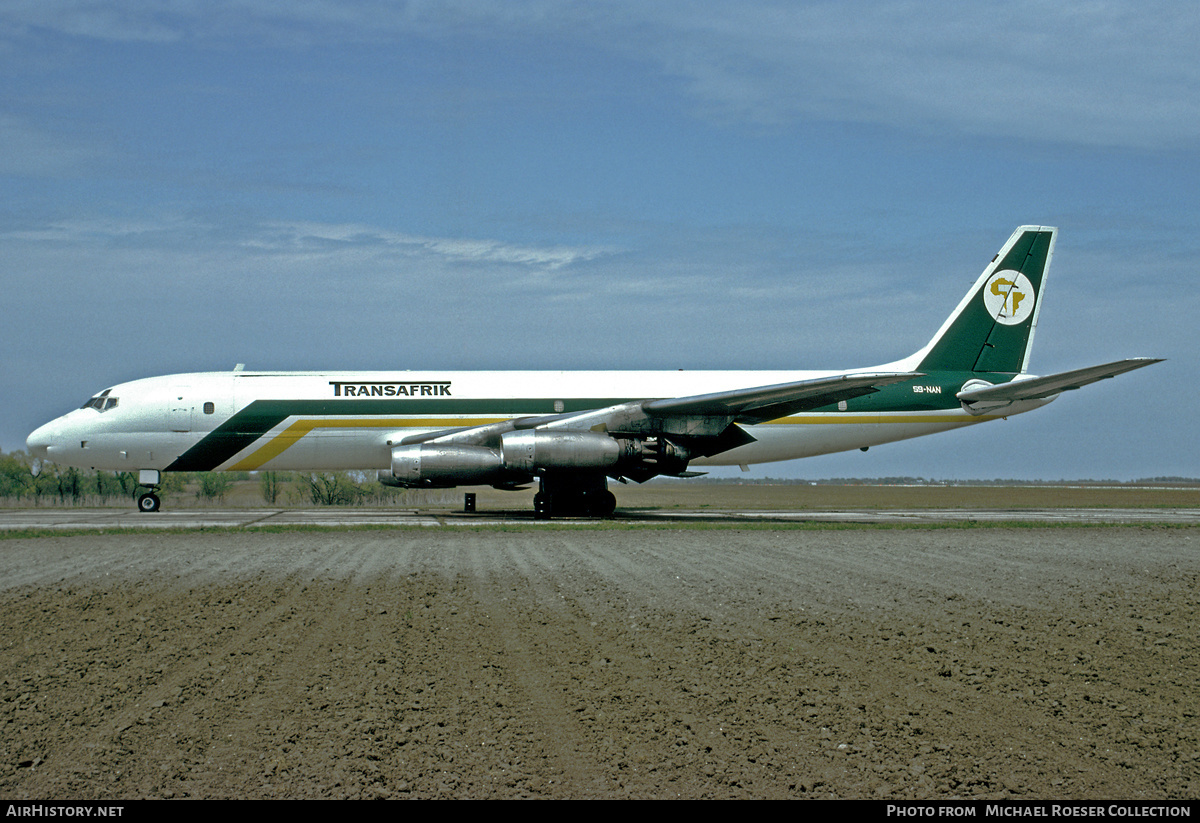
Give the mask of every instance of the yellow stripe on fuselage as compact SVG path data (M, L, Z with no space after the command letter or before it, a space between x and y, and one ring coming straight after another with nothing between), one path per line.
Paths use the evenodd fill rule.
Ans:
M445 418L425 419L350 418L346 419L302 419L294 422L254 452L226 469L232 471L253 471L277 457L315 429L332 428L408 428L445 429L467 426L479 426L503 421L511 418L484 419L476 418L449 420Z
M314 430L329 428L409 428L446 429L470 426L480 426L504 421L512 418L463 418L459 419L433 418L424 419L402 418L299 419L295 421L256 450L228 468L233 471L254 471L280 455ZM966 425L998 419L1004 415L988 415L970 416L954 412L937 413L889 412L861 413L831 412L827 413L789 416L770 421L766 425L814 425L927 424L949 424Z

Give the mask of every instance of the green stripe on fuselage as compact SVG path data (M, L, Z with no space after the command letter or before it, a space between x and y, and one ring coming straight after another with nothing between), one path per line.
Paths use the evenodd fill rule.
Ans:
M581 398L563 401L563 408L555 410L555 399L416 399L398 398L363 399L292 400L255 400L209 433L167 467L165 471L210 471L226 462L290 417L470 416L481 415L508 417L539 416L601 408L628 401L624 399ZM447 427L461 425L448 422Z
M585 411L630 402L630 398L580 398L563 400L563 409L554 409L555 400L543 398L493 399L403 398L365 399L285 400L259 400L253 402L213 430L166 468L167 471L210 471L225 463L291 417L458 417L481 416L505 418ZM933 372L909 382L886 386L871 394L847 400L845 410L833 403L809 410L805 413L879 413L948 411L961 408L955 395L966 381L981 378L996 384L1008 382L1014 375L1005 373L979 373L968 371ZM447 427L462 425L454 421L447 421Z

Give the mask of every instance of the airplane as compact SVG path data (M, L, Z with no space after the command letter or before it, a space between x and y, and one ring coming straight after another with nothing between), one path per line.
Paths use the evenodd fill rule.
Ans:
M501 489L524 489L537 480L534 516L612 516L617 505L607 480L644 482L655 476L693 477L697 466L757 464L850 450L971 426L1039 408L1066 391L1161 361L1155 358L1130 359L1039 377L1026 372L1057 233L1054 227L1021 226L1014 232L926 346L906 358L875 367L845 371L562 371L472 372L458 371L298 372L243 371L185 374L141 379L104 389L79 408L37 429L26 440L30 454L71 467L138 472L140 512L159 512L162 471L377 470L380 482L403 489L489 485Z

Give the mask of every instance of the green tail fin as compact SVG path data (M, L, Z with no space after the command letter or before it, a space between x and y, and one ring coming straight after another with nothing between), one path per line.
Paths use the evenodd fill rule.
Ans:
M1057 232L1056 227L1022 226L1015 231L928 345L914 356L917 370L923 372L943 370L1012 373L1025 373Z

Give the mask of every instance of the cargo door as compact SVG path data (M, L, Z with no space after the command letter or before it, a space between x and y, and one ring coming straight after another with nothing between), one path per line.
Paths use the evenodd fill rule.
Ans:
M172 387L169 399L169 415L168 426L171 431L178 432L190 432L192 428L192 394L190 386L178 385Z

